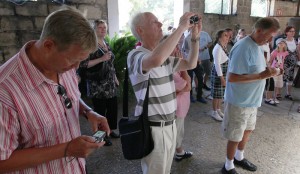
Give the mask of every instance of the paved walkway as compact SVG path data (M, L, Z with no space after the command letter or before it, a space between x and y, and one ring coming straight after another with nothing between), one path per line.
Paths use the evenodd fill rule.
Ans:
M300 103L300 89L293 89L294 101L289 101L285 99L276 107L264 104L259 110L256 129L251 137L246 149L245 156L259 167L255 174L300 174L300 114L296 112L297 107ZM186 120L185 129L186 127L185 137L183 145L185 149L193 151L194 155L192 158L178 162L174 161L172 167L172 174L219 174L225 160L226 140L220 135L220 127L221 123L212 119L208 114L211 109L211 101L207 104L195 103L191 104L190 110ZM119 139L112 139L113 146L100 148L87 159L87 167L90 174L137 174L141 173L140 160L128 161L123 158ZM90 135L91 133L87 125L86 121L82 118L81 123L83 134ZM254 172L248 172L240 168L236 168L238 172L244 174L249 174ZM120 109L120 113L123 111Z

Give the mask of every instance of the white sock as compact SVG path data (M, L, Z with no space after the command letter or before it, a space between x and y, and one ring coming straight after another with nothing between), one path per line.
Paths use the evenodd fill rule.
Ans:
M234 168L235 168L234 165L233 161L235 160L229 160L226 156L225 169L228 171Z
M237 148L235 155L235 159L239 161L243 160L244 158L244 150L238 150Z

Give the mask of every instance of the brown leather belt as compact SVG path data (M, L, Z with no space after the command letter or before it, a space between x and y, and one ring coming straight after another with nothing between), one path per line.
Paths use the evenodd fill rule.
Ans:
M151 126L162 127L170 125L174 123L174 120L170 121L168 121L164 122L166 121L159 122L155 122L149 121L149 125Z

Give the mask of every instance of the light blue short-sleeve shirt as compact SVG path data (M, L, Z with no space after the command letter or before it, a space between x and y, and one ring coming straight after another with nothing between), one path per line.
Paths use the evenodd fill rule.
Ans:
M201 30L200 35L199 49L202 49L208 46L212 41L212 40L208 33ZM191 48L190 43L191 35L190 33L185 37L184 42L182 46L182 49L184 53L184 58L187 58L190 50ZM199 61L204 60L209 60L210 58L209 49L204 49L203 51L199 51L198 58Z
M230 61L229 63L228 72L241 75L246 74L258 74L266 69L266 64L263 52L259 45L258 45L248 36L236 44L235 44L230 53L229 57ZM261 107L262 97L265 85L265 80L259 80L251 82L243 83L232 82L228 82L228 75L227 78L227 83L225 91L225 95L224 100L234 105L241 107Z
M212 40L208 33L203 31L200 32L200 37L199 48L202 49L212 42ZM199 59L202 60L209 60L210 58L209 49L204 49L203 51L199 52Z

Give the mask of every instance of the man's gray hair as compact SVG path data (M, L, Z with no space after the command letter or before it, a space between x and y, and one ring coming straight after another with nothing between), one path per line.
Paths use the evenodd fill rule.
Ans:
M261 18L255 23L254 28L257 29L261 29L265 30L272 29L279 29L280 27L280 25L277 19L270 17L263 17L265 18Z
M142 25L144 18L145 13L143 12L139 12L137 13L133 16L133 17L130 22L130 26L132 34L133 34L138 41L141 41L141 39L136 30L136 28L140 25Z
M83 50L89 50L94 51L97 47L97 38L93 28L89 22L78 10L68 7L53 12L46 18L40 38L40 40L44 40L49 38L53 40L58 47L59 51L66 49L73 44L79 44Z

